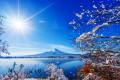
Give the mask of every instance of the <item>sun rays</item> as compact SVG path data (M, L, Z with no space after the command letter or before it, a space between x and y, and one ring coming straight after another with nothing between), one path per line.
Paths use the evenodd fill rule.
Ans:
M24 22L25 22L33 18L48 8L54 4L54 2L53 2L47 6L33 15L27 18Z
M42 12L47 9L55 3L53 1L52 3L48 5L44 8L31 16L27 18L24 18L22 14L21 16L20 9L19 1L20 2L19 0L18 0L17 3L18 1L17 8L17 15L13 14L15 15L10 15L9 13L9 18L7 23L7 27L8 25L10 29L11 28L13 32L12 31L13 34L17 33L21 34L25 37L26 34L32 30L34 30L34 28L33 28L31 23L33 22L30 22L31 19L38 15Z

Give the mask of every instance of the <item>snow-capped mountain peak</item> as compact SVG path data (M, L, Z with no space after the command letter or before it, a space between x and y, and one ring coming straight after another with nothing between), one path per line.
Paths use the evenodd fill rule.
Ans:
M41 55L68 55L70 53L63 52L56 48L52 50L47 52L41 53Z
M53 50L42 53L33 55L21 56L22 57L44 57L57 56L75 56L77 54L72 54L65 52L60 51L60 50L55 48L54 50L53 48Z
M52 52L62 52L56 48L52 50L54 51Z

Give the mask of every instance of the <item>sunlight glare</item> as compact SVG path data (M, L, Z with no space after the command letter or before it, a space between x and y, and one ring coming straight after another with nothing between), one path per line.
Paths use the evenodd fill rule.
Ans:
M29 26L27 22L24 22L24 20L19 20L14 19L10 20L10 22L11 26L14 31L19 33L23 33L23 34L27 32L25 31L27 31L29 27L27 26Z
M13 23L13 27L18 30L24 30L25 27L24 22L23 22L19 20L18 21L14 21Z

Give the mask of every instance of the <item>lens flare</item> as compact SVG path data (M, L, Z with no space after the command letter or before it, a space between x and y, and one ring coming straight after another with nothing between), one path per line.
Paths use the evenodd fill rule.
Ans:
M28 24L28 22L24 22L24 20L18 20L14 19L10 21L11 28L16 32L20 32L23 33L23 34L27 32L27 30L31 29L30 28Z

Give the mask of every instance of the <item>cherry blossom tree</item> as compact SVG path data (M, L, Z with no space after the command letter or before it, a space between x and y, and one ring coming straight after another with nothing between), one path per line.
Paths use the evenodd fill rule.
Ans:
M70 24L74 27L72 27L74 33L77 33L78 37L75 38L74 43L75 46L83 51L88 51L92 56L91 58L83 59L87 62L85 66L79 69L82 70L83 70L85 74L85 78L84 79L86 80L91 77L89 76L94 77L96 76L97 80L105 79L106 80L119 79L115 77L117 76L118 77L120 66L120 60L117 56L120 52L120 14L120 1L118 0L106 0L106 4L105 5L104 1L99 1L99 3L95 4L97 3L93 2L92 9L90 10L83 6L81 6L81 9L84 9L79 13L74 13L76 17L73 21L68 24ZM90 78L92 79L94 78ZM103 74L105 75L102 75ZM95 80L95 77L94 79Z
M47 80L68 80L67 76L66 78L65 76L62 69L57 69L57 66L52 63L50 63L47 67L46 65L46 70L45 68L46 73L50 75L50 78L49 76Z
M10 54L8 51L8 45L6 41L3 41L0 37L0 55L3 53ZM1 37L4 32L3 26L3 22L4 16L0 16L0 35Z
M119 26L120 24L119 25L120 17L120 1L118 0L119 1L114 1L111 5L107 4L102 4L102 0L98 6L97 7L94 3L93 8L93 10L92 11L83 9L84 10L80 13L73 13L79 18L75 20L75 18L72 22L68 23L73 25L73 27L74 31L79 30L80 32L80 36L76 38L75 43L79 48L85 50L90 51L94 51L99 50L97 49L104 50L106 52L116 53L120 53L120 33L119 29L120 30ZM115 33L113 34L112 35L113 31L108 31L112 29L113 29ZM81 7L83 7L82 5ZM106 32L107 31L109 32Z

